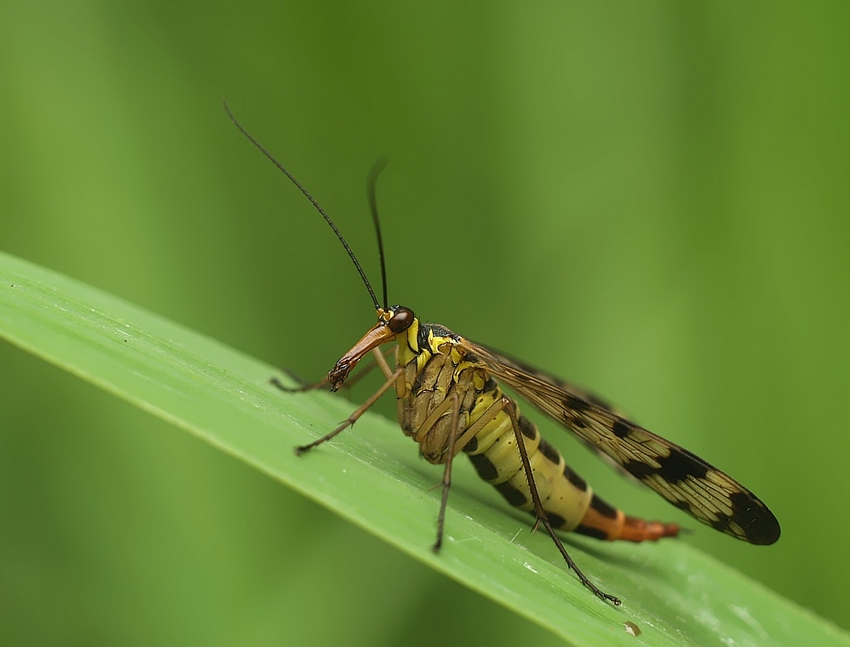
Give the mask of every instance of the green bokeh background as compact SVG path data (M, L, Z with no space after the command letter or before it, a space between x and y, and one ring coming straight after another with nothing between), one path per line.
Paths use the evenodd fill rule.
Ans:
M4 3L0 13L0 248L98 286L268 361L316 378L373 322L372 307L351 265L310 205L230 126L219 103L225 96L240 119L305 183L337 221L375 281L379 278L365 200L365 173L381 154L392 160L379 186L393 302L605 393L649 427L713 461L753 489L770 505L784 526L782 540L771 548L752 547L699 527L686 539L847 628L849 446L844 412L850 385L850 251L848 6L840 3L639 3L429 3L126 3L76 2ZM556 642L543 631L441 577L211 447L3 343L0 352L0 636L3 644L394 644ZM541 427L602 494L630 512L688 522L664 502L621 481L552 425Z

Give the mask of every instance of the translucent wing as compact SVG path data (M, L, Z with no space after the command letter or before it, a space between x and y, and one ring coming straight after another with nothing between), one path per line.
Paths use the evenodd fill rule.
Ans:
M772 544L779 538L780 528L775 516L756 496L733 479L694 454L626 419L612 407L590 394L558 378L492 349L461 338L460 342L467 354L467 360L483 365L496 378L504 382L546 414L569 429L590 447L608 456L626 472L696 519L722 532L754 544Z

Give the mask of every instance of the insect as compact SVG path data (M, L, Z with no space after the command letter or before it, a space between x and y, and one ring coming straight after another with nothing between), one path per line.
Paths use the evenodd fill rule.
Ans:
M441 549L453 461L460 452L467 455L481 478L492 484L510 504L535 515L534 531L542 524L570 569L598 597L619 606L621 600L599 589L575 564L555 530L572 531L603 540L653 541L679 534L679 524L646 520L626 514L604 501L567 465L559 452L542 437L533 423L521 413L519 405L502 391L500 381L568 430L622 472L642 482L695 519L736 538L759 545L773 544L780 536L779 522L762 501L739 483L694 454L628 420L612 406L592 394L537 368L462 336L441 325L421 321L409 307L388 304L384 254L374 186L381 168L373 169L369 182L369 197L380 257L383 297L380 304L362 266L336 226L312 195L236 120L225 103L225 109L236 127L298 188L330 226L349 255L369 293L377 313L377 323L339 360L320 383L293 388L271 379L283 391L298 392L326 386L336 392L363 358L371 353L374 362L365 371L377 366L386 378L381 387L336 428L314 442L295 448L300 455L326 442L349 427L386 392L395 390L399 425L418 444L421 455L432 464L443 465L442 492L434 551ZM380 346L395 342L392 367Z

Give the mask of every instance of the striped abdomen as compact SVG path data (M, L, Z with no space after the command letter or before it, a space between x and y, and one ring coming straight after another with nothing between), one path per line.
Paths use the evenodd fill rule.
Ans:
M519 407L515 405L519 424L542 506L551 524L558 529L573 531L600 539L610 540L621 539L633 541L655 540L665 536L676 536L678 525L647 521L626 515L600 498L585 481L568 466L559 451L542 438L536 426L519 412ZM522 465L510 419L503 410L499 415L462 449L469 457L480 477L494 486L511 505L533 513L533 504L526 475ZM503 398L502 390L493 382L493 389L478 398L484 407ZM476 410L470 418L475 418Z

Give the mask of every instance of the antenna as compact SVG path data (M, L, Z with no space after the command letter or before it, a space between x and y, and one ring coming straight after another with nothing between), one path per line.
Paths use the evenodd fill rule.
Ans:
M280 170L300 191L312 204L325 220L337 236L351 259L362 279L377 310L381 309L373 289L357 258L339 230L320 204L285 167L241 125L230 110L226 100L222 100L223 106L229 118L242 134ZM373 206L374 220L378 228L379 246L381 253L382 274L384 274L384 300L386 306L386 279L383 266L383 254L376 211ZM370 193L374 193L374 181L371 181L372 188Z
M368 180L368 184L369 202L377 237L379 253L382 281L384 310L388 309L387 275L385 265L385 257L376 199L376 183L379 176L387 166L387 158L381 158L375 163L370 172Z

